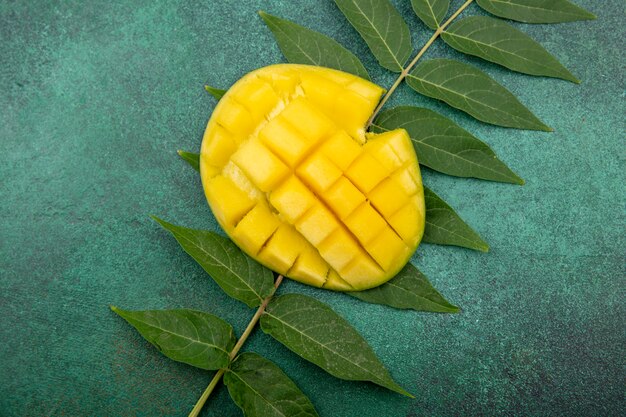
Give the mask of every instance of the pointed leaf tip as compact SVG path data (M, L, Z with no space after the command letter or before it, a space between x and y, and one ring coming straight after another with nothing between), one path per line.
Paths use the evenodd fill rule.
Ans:
M287 60L291 63L321 66L335 69L354 74L368 80L370 79L365 67L355 55L333 39L323 34L297 24L291 21L260 11L260 15L272 33L281 51Z
M374 288L368 290L357 292L350 292L349 295L366 302L388 306L399 309L409 309L420 311L439 313L454 313L458 312L459 308L448 301L434 288L425 275L420 272L417 268L409 262L396 276L386 283Z
M226 90L215 88L207 84L203 88L216 99L219 101L226 93L228 91Z
M195 170L199 172L200 170L200 155L195 153L187 152L182 150L178 150L178 155L186 162Z
M163 354L171 359L203 369L210 370L215 370L228 366L230 359L230 353L236 342L233 329L229 324L220 318L211 314L199 311L183 309L167 310L128 311L115 308L114 311L138 331L146 340L152 344Z
M577 78L540 44L523 32L502 20L484 16L470 16L455 22L446 29L442 35L442 39L453 48L463 53L476 56L503 66L513 71L536 76L544 76L563 79L572 82L578 82Z
M461 177L472 177L486 180L518 184L522 179L501 161L490 147L449 119L431 110L409 106L400 106L381 112L374 122L373 131L387 131L402 128L408 132L418 157L419 163L437 171L450 175Z
M250 307L258 307L263 300L272 293L274 286L274 280L272 272L260 264L251 260L229 239L207 230L196 230L171 224L154 216L152 218L173 235L184 251L188 253L213 279L228 295L244 303Z
M451 59L434 58L420 63L411 71L407 78L408 85L419 93L442 101L469 114L478 120L499 126L522 129L545 131L549 128L521 103L513 94L482 71L471 65Z
M403 395L412 396L393 380L388 371L365 340L350 324L327 305L311 297L300 294L285 294L271 300L260 321L262 330L305 359L317 365L337 378L356 381L370 381Z
M485 252L489 249L489 245L466 223L460 217L448 204L435 193L427 187L424 187L424 194L426 206L426 225L424 233L423 241L428 243L458 246L480 251Z
M149 214L148 216L153 220L162 226L165 224L169 224L155 215Z
M499 17L521 22L538 24L547 23L555 23L570 22L596 19L596 15L576 5L568 0L535 0L531 2L528 0L477 0L477 5L492 14Z

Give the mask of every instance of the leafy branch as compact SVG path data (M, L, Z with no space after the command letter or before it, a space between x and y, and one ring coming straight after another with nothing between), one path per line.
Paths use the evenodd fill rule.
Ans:
M236 358L239 352L256 326L258 322L276 291L283 281L283 276L279 275L274 284L274 291L267 297L263 301L250 321L230 353L229 358L231 362ZM210 395L217 385L224 374L226 368L221 368L216 373L211 381L199 399L190 413L188 417L194 417L198 416Z
M436 58L423 61L424 55L439 37L449 46L462 53L479 57L519 73L580 81L538 43L508 23L495 18L480 16L458 17L474 3L495 17L528 23L553 23L595 19L594 15L566 0L467 0L447 18L450 0L410 0L416 15L434 33L407 64L413 51L408 25L388 0L334 0L339 9L364 40L382 67L399 74L370 117L366 127L375 133L404 127L412 139L420 164L447 175L518 184L525 182L499 159L489 146L447 118L427 109L405 106L382 110L403 80L419 94L439 100L483 122L510 128L550 131L548 127L504 87L478 68L456 60ZM369 381L404 395L412 396L396 382L368 344L345 319L315 298L297 294L276 294L283 279L245 255L233 242L214 232L184 228L153 217L210 276L230 296L257 310L242 335L236 339L231 325L212 314L190 310L128 311L111 308L168 358L216 373L189 415L196 417L222 378L235 402L249 416L318 416L312 403L276 365L257 354L240 351L258 323L263 331L300 356L341 379ZM281 18L260 11L261 17L272 32L288 62L331 67L369 79L368 71L354 54L329 37ZM409 263L396 277L379 287L349 295L364 301L401 309L456 314L460 309L446 300L417 268ZM489 246L455 211L432 190L425 188L426 224L423 241L443 245L453 245L486 252ZM179 151L180 157L198 172L199 154ZM206 85L205 89L219 101L226 91Z
M443 25L439 25L437 16L434 14L432 6L429 2L426 2L430 12L431 10L433 20L437 26L435 32L419 51L407 67L402 70L400 74L396 80L388 90L374 111L367 123L366 128L369 128L390 97L409 74L420 59L443 32L474 0L467 0ZM419 11L419 2L414 0L413 1L413 6Z

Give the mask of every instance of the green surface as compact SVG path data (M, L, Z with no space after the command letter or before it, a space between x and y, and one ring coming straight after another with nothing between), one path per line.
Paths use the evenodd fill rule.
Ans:
M255 12L262 9L332 35L363 59L375 82L389 87L394 75L379 69L363 43L330 1L134 1L89 2L77 1L0 1L0 382L0 416L186 416L212 375L166 359L107 307L111 303L126 309L193 308L217 314L231 322L240 335L253 311L226 296L147 214L154 214L189 227L216 229L197 176L175 152L179 148L198 152L202 133L215 101L203 88L203 83L225 88L251 69L283 60L269 32ZM400 384L416 395L414 401L370 384L336 380L257 331L246 346L276 362L307 393L322 417L502 415L624 416L624 378L625 176L624 156L623 1L577 0L600 17L595 21L549 26L519 25L559 58L583 83L579 86L564 81L513 74L497 66L470 59L519 96L555 133L516 131L485 125L402 87L394 102L423 105L442 112L488 144L527 182L524 187L447 177L425 170L425 181L486 238L492 248L488 254L423 244L413 260L450 301L464 308L459 315L440 315L398 311L289 282L280 291L300 291L328 302L360 330ZM229 417L241 415L221 385L203 415ZM425 28L411 13L409 1L394 1L408 19L416 44L427 40ZM440 44L426 56L459 56Z

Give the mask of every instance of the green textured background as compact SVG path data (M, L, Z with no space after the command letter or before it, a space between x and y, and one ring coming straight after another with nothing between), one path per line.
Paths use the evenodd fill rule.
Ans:
M179 148L197 152L204 126L216 102L202 90L203 82L225 88L248 71L283 59L256 11L260 9L286 17L335 37L364 60L376 82L389 87L394 76L379 69L362 41L330 1L20 1L0 1L0 416L129 416L186 415L212 375L163 358L107 307L111 303L129 309L189 307L220 314L241 332L253 312L227 297L147 214L156 214L185 226L217 228L202 195L199 177L174 153ZM370 384L338 381L257 331L246 346L276 361L310 397L323 417L364 416L551 415L625 415L625 193L624 134L623 1L577 0L600 17L597 21L545 26L522 26L584 81L582 85L510 73L494 65L470 59L510 89L556 131L552 134L502 129L484 125L402 87L394 103L415 103L441 111L486 141L528 182L524 187L452 178L425 170L425 180L486 238L493 250L487 255L453 247L421 246L413 260L449 299L463 307L461 315L439 315L393 310L288 282L281 290L311 293L334 307L362 332L400 383L417 396L412 401ZM203 415L227 417L241 415L221 386ZM423 43L429 34L410 11L409 0L394 2L410 23L415 42ZM457 56L439 44L426 56Z

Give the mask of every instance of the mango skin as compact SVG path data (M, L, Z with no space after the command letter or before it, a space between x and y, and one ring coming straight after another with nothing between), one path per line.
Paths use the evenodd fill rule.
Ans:
M406 131L400 129L380 134L366 133L364 126L384 91L376 85L353 75L326 68L291 64L278 64L252 71L234 84L219 102L208 123L203 139L200 158L200 172L207 200L218 222L231 239L247 254L269 268L285 276L310 285L340 291L358 291L378 286L395 276L408 261L419 244L424 230L425 212L422 182L416 155Z

